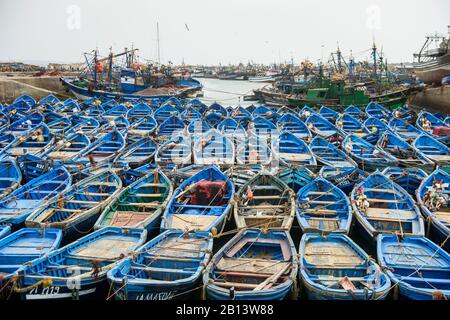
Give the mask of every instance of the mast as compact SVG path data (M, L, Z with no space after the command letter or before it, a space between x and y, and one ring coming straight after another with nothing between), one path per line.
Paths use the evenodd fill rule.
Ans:
M354 59L352 54L352 50L350 50L349 67L349 77L350 83L353 83L353 79L354 63Z
M373 66L373 78L376 79L377 79L377 60L376 55L377 49L374 41L372 49Z
M110 47L109 59L109 63L108 78L108 83L111 84L112 78L112 70L113 58L112 47Z
M158 62L159 66L161 64L160 59L160 46L159 29L159 22L157 22L157 54Z
M98 53L98 48L96 48L96 50L94 52L94 86L96 86L97 82L97 65L98 61L97 57Z

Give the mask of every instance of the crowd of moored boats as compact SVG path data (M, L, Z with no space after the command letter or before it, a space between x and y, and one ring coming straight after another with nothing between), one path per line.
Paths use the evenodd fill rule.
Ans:
M450 295L450 240L450 117L425 111L417 114L406 106L391 110L373 102L363 107L351 106L338 110L326 106L294 108L259 105L228 107L215 103L207 105L196 99L177 99L136 101L60 100L52 94L36 102L31 96L22 95L9 105L0 105L0 299L93 299L152 300L197 298L226 300L303 298L312 299L381 300L389 297L415 299L447 299ZM354 233L377 252L372 258L354 239ZM300 243L294 243L294 233L301 237ZM219 240L228 237L229 241L216 245Z

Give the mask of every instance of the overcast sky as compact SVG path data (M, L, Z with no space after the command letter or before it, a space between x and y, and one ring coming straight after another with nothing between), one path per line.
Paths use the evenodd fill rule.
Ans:
M97 48L105 55L111 45L116 52L132 45L140 49L140 57L157 59L156 23L159 22L160 34L161 62L171 61L178 64L183 60L188 64L223 64L253 61L263 63L286 61L294 57L295 62L308 58L315 62L323 56L326 61L330 52L336 49L338 41L344 55L348 57L351 48L357 60L366 58L374 37L378 46L383 48L389 62L403 62L412 60L412 54L420 49L425 35L436 32L447 35L447 26L450 22L450 0L345 0L341 1L329 0L157 0L0 0L0 60L12 60L72 62L83 61L82 53Z

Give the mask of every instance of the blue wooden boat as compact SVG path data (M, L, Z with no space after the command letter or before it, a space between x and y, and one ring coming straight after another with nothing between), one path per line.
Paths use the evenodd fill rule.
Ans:
M223 229L226 218L230 212L231 208L231 201L234 196L234 186L228 177L216 166L209 166L186 180L176 189L164 212L161 224L161 230L173 229L195 231L211 231L214 235Z
M280 117L280 115L269 108L263 105L259 105L261 106L256 107L253 112L252 114L253 118L258 117L262 117L272 122L272 123L276 123Z
M361 136L366 135L369 133L369 132L358 119L348 114L344 113L336 119L336 127L342 130L347 134L356 134Z
M309 146L311 151L314 155L318 161L324 165L332 167L357 167L356 162L352 159L344 152L339 149L334 145L326 140L320 137L314 137Z
M262 166L260 165L247 166L243 165L241 166L233 166L228 169L224 172L229 178L235 186L235 190L238 191L245 183L262 170Z
M389 122L389 127L393 132L397 134L402 138L406 140L413 139L417 138L417 137L423 133L423 131L422 131L417 128L407 120L399 118L392 118Z
M339 116L339 112L336 111L329 107L322 105L320 109L319 110L319 114L327 120L333 123L334 123Z
M370 175L355 187L351 194L351 201L362 235L371 240L375 240L377 235L381 233L389 233L398 234L402 236L415 235L424 236L424 223L418 207L412 197L401 187L381 173L377 171Z
M284 168L280 168L277 173L276 176L285 183L296 193L303 187L313 180L315 178L315 174L305 167L299 166Z
M127 130L128 134L134 136L141 136L139 137L146 136L152 134L157 130L158 124L154 117L150 115L148 115L140 118L131 122L129 127Z
M243 126L238 123L237 121L230 117L228 117L223 120L217 125L217 129L224 135L229 138L233 140L241 140L245 139L246 135L246 131Z
M165 104L163 105L157 109L155 111L153 115L156 121L160 124L162 123L169 118L173 116L179 116L179 112L178 112L177 108L169 104Z
M64 116L60 115L54 112L50 112L45 114L45 123L48 127L51 133L55 134L62 133L63 133L71 128L72 124L72 123L69 117Z
M62 114L69 115L76 115L76 114L81 112L81 108L78 102L77 102L70 98L56 104L55 107L55 111Z
M175 116L171 116L161 124L160 125L157 131L158 136L169 136L182 134L185 130L185 125L184 123L179 117Z
M249 122L252 118L252 114L248 110L241 106L239 106L237 107L231 111L229 116L234 119L241 125L245 128L247 128Z
M450 208L449 204L450 194L450 174L441 169L437 169L426 178L422 182L418 189L416 191L416 197L427 222L427 233L428 237L448 252L450 252L450 243L447 241L450 233Z
M345 138L342 142L343 149L356 160L360 167L363 171L374 171L382 167L394 166L397 165L398 161L395 157L381 149L371 144L360 137L356 135L352 134L345 137Z
M189 123L194 120L200 119L202 118L202 114L193 106L187 106L185 110L181 112L180 117L186 124L190 124Z
M392 180L404 189L413 197L414 197L417 189L421 183L424 178L428 176L426 172L421 169L412 167L411 168L389 167L383 170L382 173L386 176Z
M23 223L28 215L54 199L59 195L67 190L71 186L72 180L68 171L63 166L52 170L34 179L15 190L7 196L0 200L0 222L10 223L15 226L17 226Z
M403 238L392 235L382 234L378 236L377 251L378 261L381 267L384 267L394 286L394 298L398 298L400 294L404 298L414 300L448 300L450 297L450 290L448 284L449 280L448 275L450 271L450 255L441 248L425 237L416 237L414 236Z
M377 147L385 151L396 158L400 166L409 167L414 166L424 168L433 169L434 163L425 156L422 152L405 141L400 137L398 135L388 131L381 135L377 143Z
M191 142L186 137L179 135L181 136L175 136L167 141L160 145L155 155L155 160L158 164L163 165L171 164L178 165L184 165L192 163L192 157Z
M274 229L281 229L290 230L295 217L295 195L292 189L289 188L286 183L277 177L268 173L258 173L248 180L240 189L236 195L236 200L233 209L234 217L238 231L245 228Z
M448 116L444 119L444 123L448 126L450 126L450 116Z
M30 181L36 178L49 171L51 168L49 161L45 160L41 157L30 155L24 155L16 158L16 160L22 174L22 184L28 183Z
M128 109L126 105L120 104L106 110L104 114L103 115L106 119L110 119L110 120L120 116L126 116L128 112Z
M170 105L176 108L180 112L184 109L182 101L177 97L176 96L172 96L163 101L165 102L161 105ZM197 81L194 82L197 83Z
M413 145L416 149L420 150L423 154L431 160L440 165L445 166L450 164L450 148L445 145L427 134L422 134L414 140Z
M256 108L257 107L253 104L250 105L245 107L245 111L246 110L252 114L253 112Z
M236 161L238 165L267 165L271 163L272 159L272 153L271 148L265 136L250 135L243 141L238 142L236 149Z
M274 123L262 117L258 116L251 120L248 125L248 135L254 134L254 135L267 137L279 135L279 131L278 129Z
M118 176L111 170L105 170L100 173L88 177L75 184L69 189L52 201L47 202L45 205L28 216L25 222L26 227L43 229L48 227L62 230L65 239L73 239L90 231L98 217L104 208L119 195L122 187L122 182Z
M389 278L380 268L351 238L344 234L329 234L325 236L318 234L304 234L301 240L299 248L300 262L300 278L304 289L309 300L384 300L387 296L391 287L391 283Z
M104 114L105 112L105 110L99 105L91 105L85 108L84 107L83 113L85 116L97 118Z
M88 165L96 167L113 160L116 155L120 153L124 148L126 143L124 138L119 131L114 131L105 134L95 141L89 145L89 147L68 160L67 162L75 165L79 164Z
M343 132L330 122L317 113L313 113L310 117L307 118L306 122L305 122L310 131L321 137L326 138L339 134L343 135Z
M60 230L50 229L41 230L30 228L23 228L5 237L0 239L0 273L2 276L2 289L0 295L11 294L10 288L14 287L13 278L17 273L18 269L23 265L35 259L43 256L59 247L62 239L62 234ZM9 280L12 284L12 286L8 288L7 283Z
M194 98L186 103L186 107L192 106L193 107L201 114L203 115L206 111L208 108L208 106L199 100L200 99Z
M75 115L72 115L70 119L71 119L72 123L72 127L68 130L67 129L66 135L71 134L76 132L80 132L83 133L89 137L94 133L97 132L101 125L99 121L94 118Z
M375 117L375 118L388 120L391 118L392 114L388 109L379 104L375 102L370 102L366 107L365 111L368 116L371 117Z
M202 136L211 129L212 129L211 125L205 120L200 119L196 119L191 121L187 127L187 131L190 135L192 140L194 140L197 138Z
M179 230L168 230L138 249L133 258L127 258L119 263L108 272L107 277L116 300L191 300L196 297L200 298L198 286L205 268L211 257L213 240L208 232L186 233Z
M278 127L280 131L283 130L287 130L291 132L301 139L309 139L313 136L312 135L310 131L302 120L294 114L290 113L284 113L279 119L277 123L277 127Z
M343 113L346 114L350 115L358 119L365 120L363 119L367 118L367 114L362 110L358 107L353 105L349 105L344 111Z
M310 182L298 191L297 196L296 216L303 233L340 233L348 234L349 232L352 220L352 212L349 200L343 191L325 179L319 177Z
M19 269L19 281L18 286L21 290L21 299L27 300L91 299L95 297L104 299L108 291L106 277L107 272L118 262L134 251L144 243L147 235L146 230L134 229L126 229L111 227L106 227L91 233L43 257L34 260L30 263L23 266ZM74 285L74 267L77 272L78 282Z
M299 110L298 115L300 116L301 120L306 121L310 116L314 114L319 114L314 109L306 105L304 107Z
M139 103L135 105L130 109L129 109L126 115L127 119L132 123L135 121L147 116L151 116L153 112L152 108L147 104L145 103Z
M139 167L151 161L156 153L157 147L156 143L149 137L145 137L140 139L135 142L128 145L117 155L113 161L114 165L127 168L134 168Z
M7 106L4 106L2 110L3 113L6 114L12 114L18 112L21 114L27 114L31 111L31 107L27 102L23 101L18 101L20 102L15 102Z
M53 105L61 101L58 98L52 94L50 94L42 98L38 103L38 105L42 105L47 104Z
M361 170L357 167L339 167L323 166L319 172L319 176L327 180L340 189L346 194L348 194L353 190L354 186L367 176L365 172Z
M45 148L51 145L54 141L54 136L50 132L49 128L44 124L42 124L29 131L25 134L15 139L10 143L6 146L3 149L0 153L0 158L11 156L15 157L27 154L32 155L37 155Z
M22 174L20 169L17 163L14 159L10 158L11 159L6 159L0 160L0 199L3 198L18 188L22 180Z
M448 127L443 120L438 118L429 112L423 110L418 116L416 122L416 126L421 129L425 132L431 135L436 139L443 143L447 144L450 143L450 137L447 132L442 135L436 134L435 130L439 127L443 127L448 129Z
M276 139L272 139L272 145L271 143L272 150L274 157L280 161L282 165L299 165L306 166L314 169L317 164L316 159L312 153L308 145L301 139L292 133L288 131L283 131Z
M9 225L5 224L0 224L0 239L1 239L6 236L10 234L11 230L11 227Z
M232 141L222 134L215 129L212 129L207 132L201 137L194 141L193 148L192 152L193 154L194 163L198 165L209 165L213 164L220 165L233 165L235 161L235 147Z
M207 267L203 277L203 283L205 287L207 297L216 300L282 300L289 297L296 298L296 279L298 268L297 252L288 231L282 230L273 230L263 231L259 229L250 228L241 231L235 236L216 253Z
M9 133L15 136L22 136L27 133L41 125L45 119L43 115L39 112L34 112L13 122L7 127L4 129L4 133Z
M36 103L35 99L28 95L24 94L22 95L21 95L14 100L13 103L25 102L33 108L36 104Z
M383 133L388 130L390 130L387 124L381 120L375 117L369 117L364 121L363 125L370 133L379 135Z
M39 155L44 158L51 161L58 161L64 163L68 160L81 153L85 151L90 147L91 141L87 136L82 133L73 133L62 139L58 141L54 144L44 149Z
M114 99L110 99L105 101L104 101L99 104L105 111L108 111L118 106L119 104L119 102ZM81 103L85 104L92 104L88 102L90 101L86 101L86 100ZM97 104L96 102L95 104Z
M172 195L173 191L172 183L166 175L161 171L154 169L143 177L139 179L121 191L119 195L112 200L112 202L105 207L96 222L94 228L97 229L110 226L125 228L145 228L149 233L159 229L162 212L167 204Z

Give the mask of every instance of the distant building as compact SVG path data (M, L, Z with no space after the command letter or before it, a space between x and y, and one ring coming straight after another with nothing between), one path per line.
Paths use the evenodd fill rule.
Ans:
M33 72L42 70L44 68L35 65L25 64L21 62L0 62L0 72Z
M49 63L47 67L48 70L55 71L82 71L84 68L84 63L73 63L63 64L53 63Z

